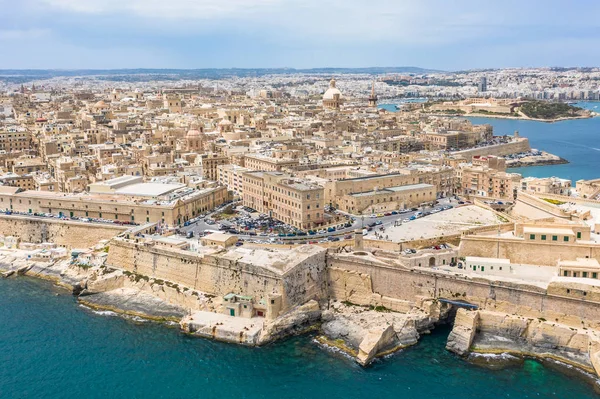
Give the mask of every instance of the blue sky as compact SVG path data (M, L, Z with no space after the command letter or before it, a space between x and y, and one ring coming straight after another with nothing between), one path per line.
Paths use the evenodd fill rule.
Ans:
M0 0L0 68L135 68L292 67L300 68L323 67L412 66L448 70L496 67L558 66L600 66L600 1L592 0L486 0L370 0L37 0Z

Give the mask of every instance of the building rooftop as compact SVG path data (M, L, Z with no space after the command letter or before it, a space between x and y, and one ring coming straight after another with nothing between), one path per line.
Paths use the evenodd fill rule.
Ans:
M115 193L119 195L137 196L146 197L158 197L163 196L181 188L186 187L185 184L178 184L156 183L153 182L149 183L140 183L128 185L123 187L116 190Z

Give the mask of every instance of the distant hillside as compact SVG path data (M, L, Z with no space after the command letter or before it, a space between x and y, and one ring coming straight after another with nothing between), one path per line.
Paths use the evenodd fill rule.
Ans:
M23 83L34 80L41 80L55 77L100 76L108 80L134 80L141 81L162 79L166 80L187 79L217 79L235 76L239 77L256 76L261 76L273 74L292 74L297 73L320 74L380 74L403 73L420 74L433 73L438 71L409 66L407 67L379 67L357 68L317 68L305 69L283 68L237 68L221 69L217 68L199 69L116 69L100 70L93 69L69 70L41 69L37 70L27 69L22 70L14 69L0 70L0 80L15 83Z

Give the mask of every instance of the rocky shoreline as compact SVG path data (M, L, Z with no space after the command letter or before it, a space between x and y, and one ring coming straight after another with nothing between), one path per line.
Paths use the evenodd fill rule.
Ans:
M66 260L55 262L31 261L0 253L0 268L4 279L24 275L48 280L71 291L82 306L99 311L109 311L119 315L135 317L178 326L182 332L195 336L255 346L263 345L294 335L316 332L318 342L337 349L356 360L361 366L367 366L376 358L387 355L417 343L420 337L448 319L450 308L434 300L424 299L420 306L413 306L410 311L403 313L332 300L325 304L320 304L313 300L273 320L257 324L255 319L228 318L237 322L251 321L253 330L243 326L240 331L228 329L219 321L207 324L193 319L196 314L190 307L210 315L218 316L216 303L211 296L147 281L143 276L127 275L123 271L101 267L81 267ZM484 311L469 311L458 309L452 330L448 338L447 349L476 364L493 368L500 368L518 364L527 357L556 362L582 371L598 388L597 371L600 366L600 334L586 329L577 329L520 316Z
M565 324L522 316L482 310L468 311L464 309L458 309L452 331L449 336L446 348L472 362L488 367L502 367L517 364L524 358L533 358L543 361L551 361L563 366L575 368L593 384L595 389L600 393L600 382L598 378L600 367L600 336L597 331L586 327L576 328Z
M559 157L558 159L543 159L531 161L521 161L521 160L513 162L507 162L507 168L518 168L525 167L544 166L566 164L571 163L567 160Z
M55 262L33 261L5 254L0 254L0 267L4 278L22 275L46 279L69 290L82 306L97 311L109 311L115 314L140 318L170 324L177 323L181 331L191 335L246 345L259 346L294 335L317 332L319 341L342 350L364 367L375 359L417 343L421 333L428 333L446 314L437 302L429 301L422 308L414 307L408 314L332 300L325 304L320 304L313 300L273 320L258 318L247 319L239 317L231 318L218 312L219 304L214 297L169 283L102 266L93 268L80 266L68 260Z

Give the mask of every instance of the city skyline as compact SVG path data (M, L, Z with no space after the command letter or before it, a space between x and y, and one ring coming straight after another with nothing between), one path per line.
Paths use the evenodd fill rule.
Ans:
M412 65L424 68L449 71L484 68L563 66L600 66L600 57L588 50L600 43L598 24L594 17L600 5L578 0L571 7L558 11L558 1L520 3L516 2L485 4L473 2L445 2L434 0L418 3L384 1L373 7L362 1L307 1L257 0L220 2L215 0L134 1L99 0L92 3L73 0L24 0L17 4L9 0L0 0L0 7L7 11L0 18L0 51L5 55L2 69L43 68L60 69L161 68L229 68L286 67L290 68L396 66Z

